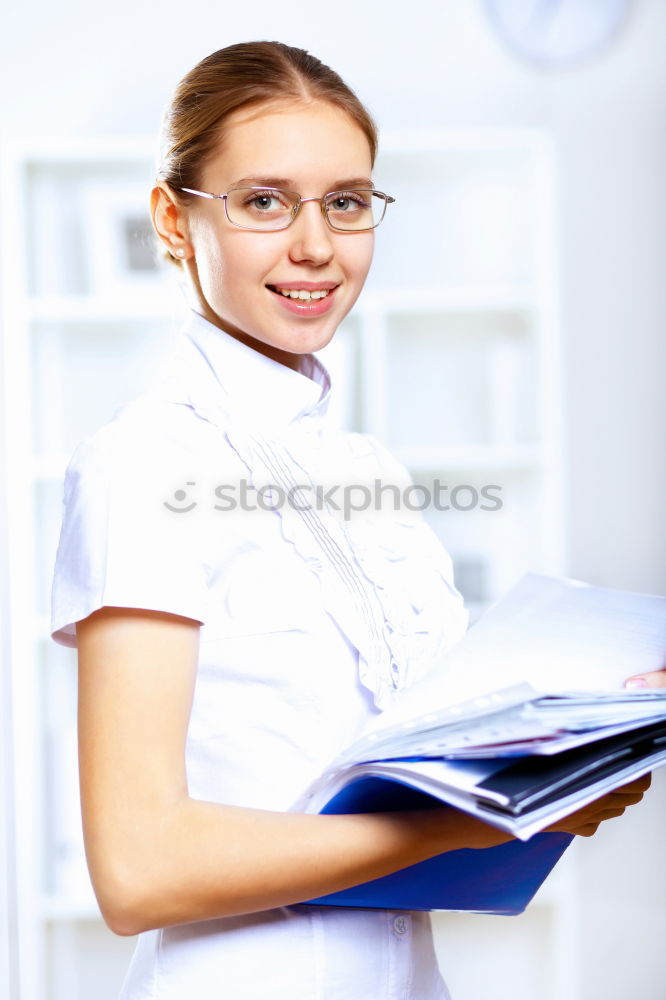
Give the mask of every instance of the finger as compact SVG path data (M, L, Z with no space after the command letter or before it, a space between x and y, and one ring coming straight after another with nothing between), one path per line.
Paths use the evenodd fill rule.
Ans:
M600 815L594 817L595 820L605 821L609 819L616 818L625 813L625 806L618 803L616 806L608 808L602 811Z
M635 805L643 799L643 793L639 792L634 793L613 793L613 806L621 805L625 807L625 808L631 805Z
M593 819L603 814L610 810L625 809L640 802L643 797L643 793L611 793L591 806Z
M567 831L577 836L583 836L587 837L592 836L596 833L600 825L607 820L616 818L623 813L621 811L611 815L603 816L580 826L576 828L572 828Z
M593 811L589 809L584 810L577 814L573 814L562 821L551 829L572 833L576 835L581 835L581 830L587 830L590 826L598 827L599 824L609 819L619 817L624 811L624 807L619 805L616 807L604 807Z
M640 801L650 784L650 776L643 776L643 777L625 785L619 787L594 800L588 805L587 809L601 809L618 803L626 798L627 804L631 801Z
M578 836L582 836L586 837L593 836L596 832L600 823L589 823L575 830L568 831Z
M580 814L573 814L570 820L571 824L575 827L577 821L582 825L592 822L598 823L620 816L632 805L641 799L635 800L630 796L626 797L622 796L609 796L596 803L596 808L591 807L585 810L581 810Z
M573 824L567 827L567 832L571 833L577 836L589 836L593 835L601 824L621 816L624 811L622 808L618 810L609 810L588 818L586 822L582 822L578 825Z
M666 667L661 670L635 675L627 679L624 683L625 689L631 690L635 690L651 688L666 688Z
M647 774L611 792L581 808L547 829L547 832L568 832L576 835L591 836L600 823L612 818L616 818L623 814L626 808L641 801L644 791L650 784L651 775Z
M624 785L620 786L611 793L609 794L631 792L637 791L644 792L650 787L652 779L651 772Z

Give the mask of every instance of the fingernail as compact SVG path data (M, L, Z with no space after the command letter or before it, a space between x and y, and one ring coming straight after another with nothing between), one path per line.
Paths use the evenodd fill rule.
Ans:
M632 690L637 689L643 689L648 687L647 681L643 677L638 677L626 681L624 685L626 689Z

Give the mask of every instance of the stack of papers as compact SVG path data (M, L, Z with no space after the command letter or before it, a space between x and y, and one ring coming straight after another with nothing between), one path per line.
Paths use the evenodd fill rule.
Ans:
M390 709L311 786L293 807L298 811L340 813L430 807L436 802L460 809L522 840L483 851L457 851L316 902L345 905L476 910L503 913L520 913L571 840L568 835L542 833L548 826L603 795L666 762L666 692L658 690L626 691L622 684L630 675L666 667L666 598L621 592L529 573L468 632L422 682L406 690L394 708ZM429 874L425 885L419 881L425 869Z

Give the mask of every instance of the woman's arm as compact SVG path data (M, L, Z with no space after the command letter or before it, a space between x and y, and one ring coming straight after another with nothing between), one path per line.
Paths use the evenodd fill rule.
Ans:
M188 797L185 763L185 744L198 658L199 624L191 620L157 612L105 607L77 624L79 652L79 757L84 836L90 875L104 919L116 934L131 935L147 929L276 907L327 894L376 878L448 850L464 847L485 847L511 840L510 836L456 810L427 810L406 813L318 816L272 812L199 801ZM614 792L551 828L590 835L603 819L619 815L627 805L640 799L647 780Z

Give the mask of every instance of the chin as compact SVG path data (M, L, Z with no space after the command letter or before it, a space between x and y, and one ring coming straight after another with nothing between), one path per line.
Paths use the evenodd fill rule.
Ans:
M311 353L315 353L326 347L334 337L336 330L314 336L305 336L288 349L296 353L302 354Z
M269 343L277 349L294 353L310 353L323 349L333 338L337 329L337 324L332 324L329 319L325 328L320 327L310 326L306 323L290 325L287 329L278 333L276 340Z

